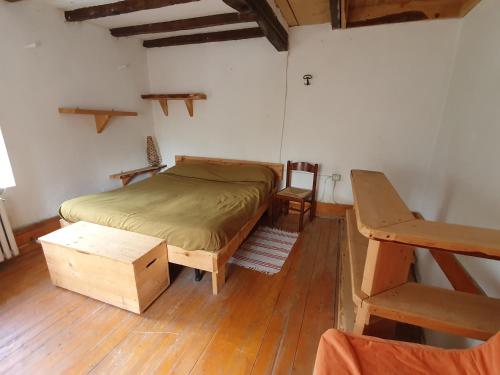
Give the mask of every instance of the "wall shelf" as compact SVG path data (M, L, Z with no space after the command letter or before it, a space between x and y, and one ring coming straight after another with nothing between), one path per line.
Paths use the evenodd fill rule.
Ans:
M165 115L168 116L168 100L182 100L184 101L190 117L193 117L194 112L193 103L194 100L206 100L208 95L201 93L187 93L185 94L153 94L141 95L142 99L149 100L155 100L159 101L161 107Z
M59 113L63 114L84 115L90 115L94 116L95 120L96 127L97 133L101 133L108 124L112 117L128 116L136 116L139 114L136 112L132 112L109 110L97 110L91 109L69 108L59 108Z
M122 172L108 176L112 179L121 179L123 186L129 185L129 182L137 176L143 174L148 173L152 176L156 174L166 167L166 164L155 166L151 166L143 168Z

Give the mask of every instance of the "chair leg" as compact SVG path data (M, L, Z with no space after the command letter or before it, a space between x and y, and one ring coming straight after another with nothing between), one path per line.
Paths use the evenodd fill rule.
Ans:
M271 217L272 223L273 228L279 220L281 216L283 213L283 203L284 202L279 199L274 199L272 205L272 215Z
M302 232L303 228L304 213L305 207L305 202L303 201L301 201L300 208L299 226L299 232Z
M313 200L312 199L309 213L310 219L310 221L312 221L316 215L316 202Z
M270 203L269 214L271 215L269 215L271 223L271 227L274 227L274 209L275 203L274 199L271 199Z

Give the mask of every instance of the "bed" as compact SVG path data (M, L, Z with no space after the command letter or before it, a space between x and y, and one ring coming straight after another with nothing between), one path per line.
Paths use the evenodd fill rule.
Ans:
M113 191L80 197L64 202L59 211L64 226L81 220L107 226L167 239L169 262L211 272L213 293L217 295L225 282L225 267L227 262L253 228L263 214L269 207L271 198L283 176L283 164L182 156L176 156L176 166L148 179Z

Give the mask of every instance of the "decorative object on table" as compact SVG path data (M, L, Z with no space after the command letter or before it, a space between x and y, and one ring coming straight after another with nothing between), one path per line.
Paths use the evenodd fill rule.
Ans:
M297 240L299 233L292 233L269 227L261 226L244 242L236 253L232 257L229 262L249 269L268 274L273 274L278 273L281 269Z
M121 179L123 186L128 185L130 181L134 178L139 175L148 173L152 176L156 174L166 167L166 165L160 165L156 166L152 166L133 170L122 172L116 174L110 175L110 179Z
M146 148L147 158L149 166L159 166L161 162L155 143L152 137L153 136L147 136L146 142L147 146Z

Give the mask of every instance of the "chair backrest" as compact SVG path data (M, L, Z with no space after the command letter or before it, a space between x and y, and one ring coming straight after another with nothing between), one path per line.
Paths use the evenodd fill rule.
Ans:
M314 164L306 162L295 162L287 161L287 166L286 187L290 187L291 183L292 171L299 171L311 173L313 174L313 178L312 193L313 199L316 195L317 181L318 171L319 167L318 164Z

